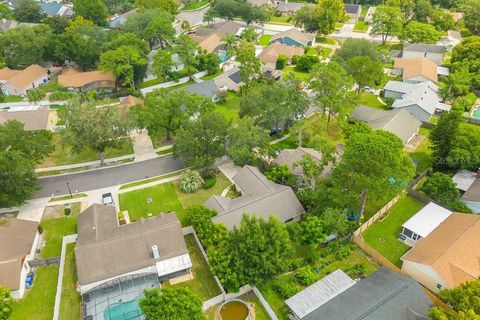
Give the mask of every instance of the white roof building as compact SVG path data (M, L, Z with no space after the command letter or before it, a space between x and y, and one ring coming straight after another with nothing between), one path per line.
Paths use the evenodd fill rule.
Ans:
M452 178L452 179L456 186L460 191L466 192L471 187L474 182L476 178L477 173L466 170L459 170Z
M341 270L338 269L290 298L285 301L285 302L299 320L303 318L329 301L356 284L357 283Z
M402 225L403 228L402 233L407 239L405 239L414 243L420 239L427 236L435 229L446 219L453 213L449 210L444 208L432 202L430 202Z

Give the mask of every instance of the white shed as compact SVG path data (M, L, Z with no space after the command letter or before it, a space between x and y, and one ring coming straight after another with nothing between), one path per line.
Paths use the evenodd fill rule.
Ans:
M449 216L453 213L452 212L432 202L430 202L402 225L402 230L400 237L406 244L412 246L421 238L425 237L429 234Z

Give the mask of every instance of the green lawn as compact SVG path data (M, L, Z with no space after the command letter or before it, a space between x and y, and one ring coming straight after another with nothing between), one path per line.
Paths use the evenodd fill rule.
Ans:
M240 97L237 93L231 92L227 92L227 94L226 98L224 102L221 102L215 103L215 111L223 115L226 119L230 120L235 121L239 119L240 101Z
M12 320L51 320L53 317L53 313L57 282L58 278L58 266L52 265L53 266L44 267L35 269L35 275L32 289L26 291L24 298L14 303L12 315L7 319Z
M43 229L43 234L45 238L45 245L42 249L40 255L43 258L60 256L61 252L61 247L63 236L67 235L76 234L76 217L74 213L73 215L66 217L44 220L41 222L41 226Z
M321 44L326 44L335 45L338 43L334 39L323 36L317 36L315 42Z
M120 190L129 188L140 185L156 181L175 176L180 174L179 172L176 172L172 173L166 174L152 178L134 182L122 185L120 188Z
M410 153L411 158L416 160L418 163L417 172L420 173L424 171L428 168L432 166L434 162L434 158L432 154L431 143L429 139L430 130L424 128L420 128L419 133L420 134L426 137L420 144L415 151Z
M377 221L364 232L363 235L365 242L367 243L390 261L399 267L401 267L401 261L400 259L410 248L402 242L398 240L398 236L401 229L401 225L405 222L422 208L423 208L424 204L412 198L406 196L401 199L389 210L388 215L383 221Z
M279 150L290 149L296 149L298 146L297 141L292 137L290 137L277 143L273 144L270 145L270 149L273 151Z
M281 15L283 16L272 16L268 23L278 24L293 25L292 21L292 17L290 16L285 16Z
M284 302L286 299L279 295L274 289L276 283L286 281L291 286L296 288L297 293L306 287L297 283L294 279L294 273L290 273L282 275L275 279L271 280L259 285L258 287L264 297L280 320L288 320L289 309ZM338 269L346 271L354 265L361 264L365 267L365 275L368 275L378 269L378 265L370 260L360 248L355 248L344 260L335 259L334 255L327 256L319 261L330 259L333 262L317 269L319 269L319 279ZM315 268L315 263L311 266Z
M205 301L222 293L211 273L208 265L201 253L201 252L192 234L185 235L185 239L190 257L192 261L192 271L194 279L188 281L173 285L173 287L181 288L185 288L187 289L198 297L203 301Z
M205 80L210 80L215 78L221 74L222 74L223 71L220 68L216 73L212 74L208 74L202 77L201 78L201 79L207 81Z
M180 11L189 11L198 9L208 4L210 2L207 0L202 0L195 2L188 5L182 8Z
M150 132L148 133L151 139L154 148L158 148L171 143L171 142L166 141L166 131L162 128L161 128L155 132Z
M142 217L148 217L148 214L155 215L162 213L175 212L181 221L185 220L183 208L176 194L174 183L166 183L146 188L125 193L119 195L120 210L128 210L130 219L131 221L135 221Z
M242 300L248 303L250 303L254 305L255 313L255 319L258 320L269 320L271 319L266 311L255 294L252 292L250 292L246 294L239 297Z
M80 320L80 308L81 298L80 294L76 290L76 285L78 280L77 276L74 253L75 243L67 244L66 256L64 268L60 309L60 319L65 320Z
M296 78L303 81L308 81L310 77L310 73L297 71L295 68L295 66L287 66L282 70L284 73L285 76L288 73L293 73Z
M268 35L264 34L259 37L259 41L260 45L264 46L268 46L270 43L270 41L272 37L272 35Z
M185 210L189 205L202 204L212 195L220 195L223 190L230 184L229 180L222 174L218 174L216 184L211 188L207 190L201 188L192 194L185 194L179 190L179 180L150 187L125 193L119 195L120 210L128 210L131 221L137 220L141 217L148 217L148 214L157 215L163 212L175 212L183 226L190 225ZM151 203L146 201L151 197Z
M384 105L379 101L378 102L377 96L371 93L364 92L360 94L359 100L359 104L369 107L381 110L388 110L388 106Z
M61 133L53 133L53 143L56 149L37 167L46 167L64 165L86 162L91 161L99 160L98 154L93 149L86 149L78 153L73 152L70 146L63 145ZM126 138L120 149L107 148L105 157L106 159L126 155L133 154L133 146L130 138Z
M20 96L16 96L13 95L9 96L3 96L3 103L20 102L24 100L24 98Z
M83 193L79 193L77 194L72 194L72 196L68 195L58 197L54 197L49 200L49 202L61 201L65 200L74 199L78 198L87 197L87 194Z
M353 31L357 32L361 32L363 33L368 31L368 27L370 26L363 21L357 21L355 25Z

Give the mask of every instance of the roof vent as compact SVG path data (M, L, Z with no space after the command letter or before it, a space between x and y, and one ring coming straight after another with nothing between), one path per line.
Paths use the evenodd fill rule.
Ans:
M160 257L160 256L159 252L158 247L157 245L153 245L152 248L153 256L155 260L159 259Z

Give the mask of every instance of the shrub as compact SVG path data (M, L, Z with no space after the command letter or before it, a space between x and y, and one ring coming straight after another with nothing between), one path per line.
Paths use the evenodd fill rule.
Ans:
M50 102L51 101L63 101L68 100L75 96L75 93L66 91L55 91L50 94L48 98Z
M288 57L284 55L279 55L276 62L276 69L280 69L279 70L283 69L287 66L288 62Z
M182 176L180 182L180 190L185 193L192 193L198 190L202 184L203 180L200 175L197 171L190 170L186 170L184 174Z
M298 286L292 283L285 279L280 279L275 282L273 286L273 290L279 294L282 298L287 299L296 294L298 290Z
M64 209L64 213L67 217L68 216L71 214L71 208L67 207L65 207Z
M345 273L352 278L363 278L366 272L366 268L364 264L358 263L354 265L345 270Z
M308 72L312 69L314 65L320 62L320 60L318 56L312 55L302 55L298 60L296 64L296 69L299 71L304 72Z
M204 182L202 186L203 189L209 189L213 187L216 183L216 176L212 176L214 177L204 179Z
M293 65L296 65L298 61L300 58L300 56L298 55L294 55L293 57L292 55L291 62Z
M314 283L318 280L319 276L316 272L311 269L311 267L305 267L307 268L300 269L295 272L295 280L302 285L307 286L308 286Z

